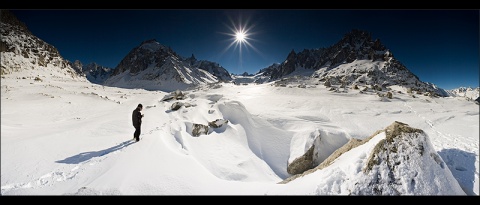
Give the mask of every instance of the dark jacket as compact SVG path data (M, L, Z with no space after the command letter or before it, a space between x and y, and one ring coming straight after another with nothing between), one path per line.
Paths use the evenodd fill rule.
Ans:
M132 116L132 122L134 127L140 127L142 122L142 117L143 117L141 113L139 108L138 107L133 111Z

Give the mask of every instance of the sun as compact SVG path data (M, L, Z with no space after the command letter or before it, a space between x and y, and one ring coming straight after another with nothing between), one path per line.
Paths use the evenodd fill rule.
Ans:
M246 22L242 23L241 19L236 23L230 18L230 24L226 24L227 28L231 31L227 33L222 32L220 33L231 37L231 38L225 40L231 42L223 50L220 55L222 55L226 52L233 47L233 50L238 50L239 60L239 69L243 69L242 62L242 52L249 52L249 48L253 50L261 55L259 51L252 45L251 41L259 41L253 38L257 33L252 31L256 24L250 24L248 19Z
M251 28L247 28L244 26L238 25L240 26L235 26L232 28L229 29L233 32L231 33L223 33L233 37L231 38L232 42L227 46L226 50L228 50L230 47L235 46L236 49L237 47L240 51L241 52L242 47L249 47L254 48L249 41L252 40L250 36L253 34L250 31Z
M235 34L235 41L239 43L246 42L246 38L247 36L245 32L243 31L237 31Z

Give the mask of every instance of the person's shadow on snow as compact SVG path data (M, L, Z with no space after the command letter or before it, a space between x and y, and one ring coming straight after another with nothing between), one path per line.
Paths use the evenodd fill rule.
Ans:
M134 141L132 140L128 140L126 141L121 143L115 146L103 150L95 151L85 152L66 158L65 159L56 161L57 163L74 164L78 164L80 163L88 160L95 157L103 156L126 147L134 143Z

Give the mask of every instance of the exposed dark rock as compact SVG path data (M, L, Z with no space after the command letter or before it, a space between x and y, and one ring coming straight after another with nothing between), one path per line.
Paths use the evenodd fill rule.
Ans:
M393 96L392 92L387 92L386 97L390 99L394 98L393 97Z
M313 155L315 147L315 145L312 145L305 154L300 157L295 159L292 163L289 163L287 167L287 171L288 173L293 175L302 173L309 169L313 168L314 160Z
M193 126L192 135L195 137L197 137L203 134L206 135L208 134L209 126L201 124L198 124L194 123Z
M184 104L183 102L174 102L171 106L171 110L175 111L181 108Z
M161 100L162 101L178 100L182 100L186 98L186 96L182 91L178 90L177 90L175 91L174 91L164 96Z
M228 123L228 120L221 119L217 119L213 121L208 123L209 127L214 128L219 128L223 126L223 125Z

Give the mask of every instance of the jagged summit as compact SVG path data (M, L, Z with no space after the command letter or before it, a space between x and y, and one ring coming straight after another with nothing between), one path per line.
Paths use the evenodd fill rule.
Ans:
M381 43L379 39L372 40L370 32L355 29L344 35L344 37L337 43L327 48L313 49L305 49L302 51L297 53L292 49L288 55L287 58L282 64L277 71L272 73L272 79L278 79L293 72L298 68L317 70L323 67L327 67L332 68L345 63L350 63L356 60L369 60L373 61L377 60L386 61L393 57L393 54Z
M374 61L377 60L382 60L386 61L391 57L393 57L392 53L381 43L379 39L373 40L369 32L356 29L353 29L352 31L344 35L344 37L336 44L331 49L335 51L341 51L333 59L337 61L332 62L332 65L343 62L343 60L349 64L355 60L364 60L366 59Z
M369 32L356 29L354 29L342 37L338 42L328 48L306 49L298 53L293 50L288 54L286 60L282 62L279 66L272 66L268 71L270 77L269 81L274 81L288 76L297 75L309 76L318 78L322 81L331 81L330 84L336 84L351 85L355 84L362 85L378 85L384 87L394 85L398 85L424 92L430 92L440 96L449 96L444 90L430 83L423 82L414 74L407 69L402 63L395 59L393 53L378 39L373 40Z
M92 62L85 65L80 62L79 60L76 60L72 63L70 63L71 67L75 69L75 70L79 70L87 79L89 81L96 84L102 84L110 77L113 72L113 69L100 65L95 62Z

